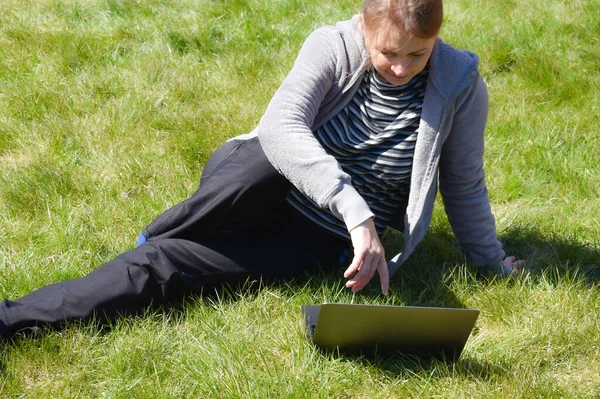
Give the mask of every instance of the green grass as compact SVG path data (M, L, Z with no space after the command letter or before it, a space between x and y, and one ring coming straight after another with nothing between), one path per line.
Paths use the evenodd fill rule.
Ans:
M513 397L600 398L600 245L600 160L600 142L596 138L600 117L600 3L593 0L488 1L460 0L446 2L446 19L441 35L448 43L478 53L491 98L485 157L488 186L499 233L508 251L526 259L530 275L520 281L480 282L460 255L440 203L426 239L392 281L390 298L380 297L375 283L353 299L337 274L324 274L309 280L234 292L218 298L191 299L182 306L118 321L110 328L99 329L90 323L44 334L40 339L0 343L0 397L50 398L59 397L221 397L266 398ZM0 11L0 298L15 298L48 283L84 275L103 262L132 247L139 231L163 210L192 194L209 154L227 138L249 131L256 125L271 96L289 69L305 36L316 27L350 17L360 3L305 0L161 0L30 1L3 0ZM317 352L304 337L299 306L327 301L480 308L481 316L460 360L453 364L402 357L353 357ZM389 253L399 246L393 231L386 238Z

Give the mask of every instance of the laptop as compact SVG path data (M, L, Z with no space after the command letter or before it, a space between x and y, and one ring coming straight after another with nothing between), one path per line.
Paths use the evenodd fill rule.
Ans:
M474 326L480 310L473 309L356 304L327 303L322 305L310 305L302 307L307 329L307 336L316 346L325 350L338 349L342 352L373 353L387 354L392 353L401 353L450 360L458 359Z

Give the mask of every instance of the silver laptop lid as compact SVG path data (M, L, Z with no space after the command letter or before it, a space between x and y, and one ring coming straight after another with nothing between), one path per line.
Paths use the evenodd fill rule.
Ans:
M457 359L462 351L477 319L480 310L472 309L376 305L330 303L317 306L303 306L308 335L316 346L328 350L339 348L343 351L373 352L384 353L397 352L430 356L449 359Z

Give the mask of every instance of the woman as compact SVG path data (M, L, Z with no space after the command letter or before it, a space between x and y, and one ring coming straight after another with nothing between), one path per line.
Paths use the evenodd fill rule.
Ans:
M352 245L353 257L343 276L354 293L363 288L378 271L383 294L388 292L389 278L424 236L430 222L438 183L449 220L464 253L480 266L483 274L506 276L519 271L524 262L504 255L488 200L483 171L483 136L487 114L487 89L477 71L477 56L453 48L437 38L443 15L441 0L365 0L362 13L350 20L316 30L308 37L291 71L274 96L258 127L251 134L237 137L218 149L206 164L198 191L189 199L162 214L142 232L138 247L108 262L85 277L44 287L17 300L0 303L0 336L9 337L22 330L43 326L55 326L67 320L95 317L110 319L121 313L136 312L146 306L253 277L272 279L301 275L320 268L340 267ZM379 236L388 224L404 232L404 249L388 263Z

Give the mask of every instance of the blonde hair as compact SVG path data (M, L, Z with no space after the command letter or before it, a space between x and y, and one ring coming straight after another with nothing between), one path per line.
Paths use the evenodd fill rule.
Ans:
M443 9L442 0L364 0L362 13L365 26L369 31L379 34L386 34L393 29L398 29L403 32L408 33L417 37L426 39L436 36L439 32L443 18Z

